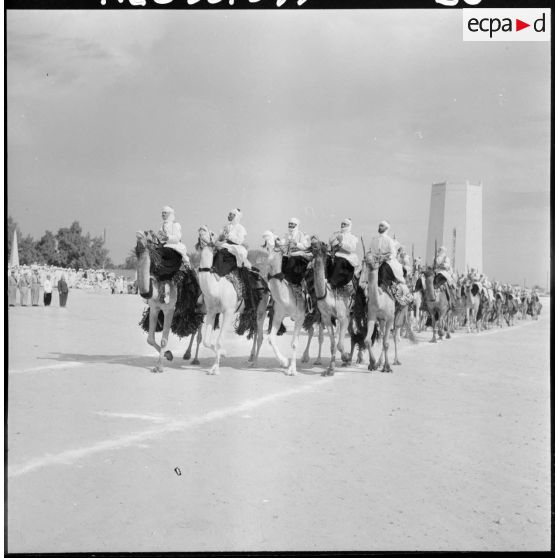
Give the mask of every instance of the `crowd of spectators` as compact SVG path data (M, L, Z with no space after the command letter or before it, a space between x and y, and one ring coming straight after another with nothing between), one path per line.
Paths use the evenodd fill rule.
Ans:
M57 290L64 295L63 290L76 289L106 292L113 294L137 294L137 281L123 275L119 275L116 271L101 269L80 269L64 268L53 266L33 264L33 265L8 266L8 306L15 306L17 302L22 306L38 306L40 300L46 305L50 305L50 297L43 296Z

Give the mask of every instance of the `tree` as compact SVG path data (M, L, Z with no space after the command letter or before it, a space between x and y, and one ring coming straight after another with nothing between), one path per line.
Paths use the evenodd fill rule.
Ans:
M28 235L18 240L18 244L19 256L20 264L25 265L30 265L39 261L39 252L37 248L37 242L29 235Z
M54 265L58 265L58 249L56 237L54 235L51 231L46 231L42 238L37 242L37 262L41 264Z

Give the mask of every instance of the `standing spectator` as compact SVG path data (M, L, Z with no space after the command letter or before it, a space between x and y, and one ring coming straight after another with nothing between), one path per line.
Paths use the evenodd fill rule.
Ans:
M18 286L20 291L20 302L21 306L28 306L29 290L30 285L29 278L27 272L22 273L18 282Z
M65 307L66 305L69 289L63 272L58 282L59 302L60 307Z
M44 293L44 298L43 296L44 304L45 306L49 306L51 302L52 296L52 284L50 279L50 275L47 275L43 285Z
M12 270L8 279L8 306L15 306L17 294L18 287L18 283L16 275L14 270Z
M37 269L32 271L30 283L31 283L31 302L32 306L38 306L39 304L40 285L40 281Z

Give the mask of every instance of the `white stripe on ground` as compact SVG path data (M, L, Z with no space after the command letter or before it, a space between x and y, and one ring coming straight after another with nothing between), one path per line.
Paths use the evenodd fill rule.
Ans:
M149 421L162 423L167 421L172 420L172 417L167 417L159 415L148 415L128 413L117 413L100 411L95 414L103 416L131 419L147 420Z
M69 362L42 366L32 368L22 369L9 369L8 372L12 374L35 372L46 370L57 369L61 369L72 368L82 366L85 364L84 362L70 361Z
M21 369L12 369L7 371L11 374L16 374L38 372L46 370L54 370L59 369L61 370L78 367L88 364L108 364L104 361L85 362L83 361L68 361L68 362ZM137 356L148 357L153 357L156 362L157 356L156 351L148 353L145 353L141 355L128 355L111 358L111 362L125 361Z
M8 478L14 478L47 466L56 465L70 465L87 456L98 453L115 450L139 444L148 440L161 437L167 434L186 430L253 409L278 399L317 389L321 386L330 384L326 381L318 381L256 399L246 401L241 404L209 412L203 415L186 420L170 420L160 427L119 437L111 440L107 440L88 446L55 454L48 454L42 457L33 459L21 464L8 466Z

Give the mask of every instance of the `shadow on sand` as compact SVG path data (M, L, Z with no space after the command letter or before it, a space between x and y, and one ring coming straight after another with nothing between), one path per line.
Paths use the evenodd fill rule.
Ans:
M49 357L42 357L38 360L43 360L63 362L79 362L85 364L97 364L122 365L149 371L155 366L157 359L156 353L152 356L136 355L116 355L69 353L50 353ZM230 368L241 371L265 373L285 374L286 369L282 368L274 357L259 357L258 366L253 368L246 357L221 357L220 368ZM163 364L164 369L194 371L206 373L214 362L214 356L202 357L199 365L194 365L189 361L184 360L180 355L174 355L174 359L170 361L166 360ZM302 363L297 358L297 372L302 375L313 376L319 376L327 368L327 361L322 361L326 364L316 365L309 363ZM343 367L338 365L336 372L368 372L363 364L358 368L354 365Z

